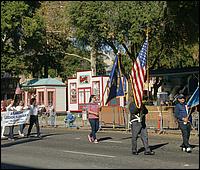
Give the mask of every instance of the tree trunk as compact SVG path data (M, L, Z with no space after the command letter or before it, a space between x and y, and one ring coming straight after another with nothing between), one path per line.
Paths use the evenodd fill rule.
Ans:
M48 65L46 63L44 66L44 78L48 78Z
M97 51L94 47L91 49L90 56L91 62L92 76L96 76L96 59L97 55Z

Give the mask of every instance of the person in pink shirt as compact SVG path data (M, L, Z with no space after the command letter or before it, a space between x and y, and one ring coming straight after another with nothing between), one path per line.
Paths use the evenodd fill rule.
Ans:
M100 108L97 102L96 101L96 97L95 95L91 95L89 100L89 104L87 105L88 117L89 122L91 126L91 132L92 133L88 134L88 140L91 142L98 143L98 141L96 137L96 134L99 128L99 114Z

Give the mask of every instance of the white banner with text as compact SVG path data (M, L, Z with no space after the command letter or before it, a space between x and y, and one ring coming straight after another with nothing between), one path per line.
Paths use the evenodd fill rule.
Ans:
M28 122L30 117L30 110L24 110L23 112L13 111L1 112L1 126L8 126L17 125L24 124Z

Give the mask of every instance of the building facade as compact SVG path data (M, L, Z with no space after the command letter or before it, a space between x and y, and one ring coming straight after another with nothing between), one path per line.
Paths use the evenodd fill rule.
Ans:
M92 94L96 95L98 101L101 106L105 106L109 91L108 90L107 85L109 78L108 76L92 76L92 72L93 71L90 70L86 71L78 71L76 75L76 77L68 79L68 110L71 111L77 112L81 112L86 105L88 102L89 104L89 99L91 95ZM112 100L107 104L110 105L123 105L124 103L124 99L125 98L121 97L120 98Z
M66 102L67 104L66 97L66 84L56 79L50 78L46 78L44 79L33 79L22 84L22 97L25 103L25 105L29 105L30 103L30 99L35 96L37 102L40 106L42 105L46 107L47 107L51 104L52 104L57 113L66 113Z

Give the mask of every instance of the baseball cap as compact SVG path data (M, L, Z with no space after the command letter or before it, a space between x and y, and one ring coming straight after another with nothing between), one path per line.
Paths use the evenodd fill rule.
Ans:
M185 96L182 94L181 93L178 97L178 99L180 99L184 98L185 100Z

